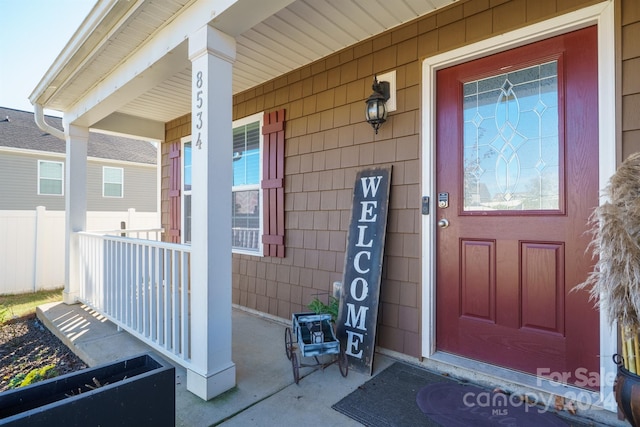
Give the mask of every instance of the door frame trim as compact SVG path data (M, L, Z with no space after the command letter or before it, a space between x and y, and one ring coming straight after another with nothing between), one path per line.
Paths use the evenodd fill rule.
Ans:
M422 194L433 199L436 193L435 185L436 171L435 157L436 125L436 72L441 69L596 24L598 28L598 105L599 135L599 188L605 188L611 175L616 171L617 144L611 144L616 138L615 19L613 0L607 1L475 43L425 59L422 63L422 154ZM436 316L435 305L436 279L435 221L434 208L428 215L423 215L421 224L422 232L421 244L422 252L422 357L432 358L436 351ZM611 358L617 347L616 327L610 327L602 310L600 316L600 351L601 357L600 378L605 379L600 386L600 395L604 408L615 412L616 405L611 396L613 382L607 380L615 377L616 367Z

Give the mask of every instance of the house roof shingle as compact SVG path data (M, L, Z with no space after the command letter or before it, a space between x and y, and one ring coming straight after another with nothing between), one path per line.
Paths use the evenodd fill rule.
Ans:
M65 153L66 142L40 130L34 120L34 114L30 112L0 107L0 147L8 147L56 153ZM94 132L90 132L87 150L89 157L150 164L157 164L157 150L153 143L148 141L133 139ZM45 116L46 122L58 129L62 130L62 119L54 116Z

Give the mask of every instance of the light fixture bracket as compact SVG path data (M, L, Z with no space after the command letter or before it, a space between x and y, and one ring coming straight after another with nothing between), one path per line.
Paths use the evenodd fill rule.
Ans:
M377 80L377 76L374 77L374 82L372 86L373 91L376 92L382 96L385 102L389 100L390 96L390 83L387 81L379 81Z

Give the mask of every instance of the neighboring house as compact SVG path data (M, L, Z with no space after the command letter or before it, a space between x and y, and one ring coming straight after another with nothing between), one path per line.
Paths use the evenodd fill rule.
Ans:
M48 210L65 210L65 142L39 129L34 120L33 113L0 107L0 183L0 210L33 210L38 206L44 206ZM126 211L133 208L138 212L158 212L157 173L157 150L153 142L92 132L88 141L87 186L87 210L92 211ZM47 117L47 121L62 131L62 118Z
M20 293L61 287L65 283L64 253L65 241L66 157L66 142L40 130L35 122L33 113L0 107L0 207L0 294ZM160 229L157 149L153 142L91 132L87 147L87 171L86 175L87 207L86 228L95 231L126 229ZM57 129L62 131L62 118L46 117Z
M640 67L640 11L635 0L501 0L387 0L355 1L294 0L176 1L161 8L147 0L139 2L100 1L29 98L39 112L46 108L62 111L70 128L58 137L70 139L68 156L83 157L82 141L90 128L162 139L162 220L169 249L180 252L170 263L176 274L150 273L174 280L172 289L183 291L180 309L173 312L173 341L153 330L145 335L127 319L118 317L90 294L95 286L112 286L110 277L87 280L70 276L65 286L66 301L81 300L110 315L118 324L188 366L187 388L206 400L236 384L230 346L231 304L285 320L302 310L317 292L330 292L333 281L342 281L355 173L370 166L393 166L377 334L378 350L442 370L573 396L613 410L611 355L617 351L615 335L585 293L570 290L585 279L593 264L587 250L586 222L616 164L640 147L637 77ZM375 76L391 83L390 114L376 134L364 118L364 107ZM81 191L68 211L79 230L85 210ZM70 260L82 259L84 252L68 245ZM82 166L69 172L83 180ZM565 383L561 388L548 377Z

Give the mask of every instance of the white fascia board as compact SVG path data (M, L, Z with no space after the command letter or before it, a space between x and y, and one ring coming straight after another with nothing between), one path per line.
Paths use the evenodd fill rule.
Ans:
M87 16L49 68L38 84L29 96L29 99L32 104L44 104L46 101L45 95L47 97L54 93L57 87L51 85L52 83L75 54L118 2L118 0L105 0L103 1L98 1Z
M65 159L65 153L59 153L41 150L28 149L12 147L2 146L0 148L0 153L4 152L12 154L21 155L40 157L47 156L45 157L60 158Z
M8 147L0 147L0 153L5 152L11 154L36 157L37 158L42 159L46 158L59 159L63 161L67 158L65 153L58 153L40 150L27 149ZM137 162L122 160L111 159L88 156L87 159L88 162L112 164L115 165L119 165L124 167L128 166L132 166L148 168L157 168L156 164Z
M154 164L121 160L110 159L95 157L89 157L86 159L90 162L110 165L124 167L136 167L149 168L154 169L158 167L158 165Z

